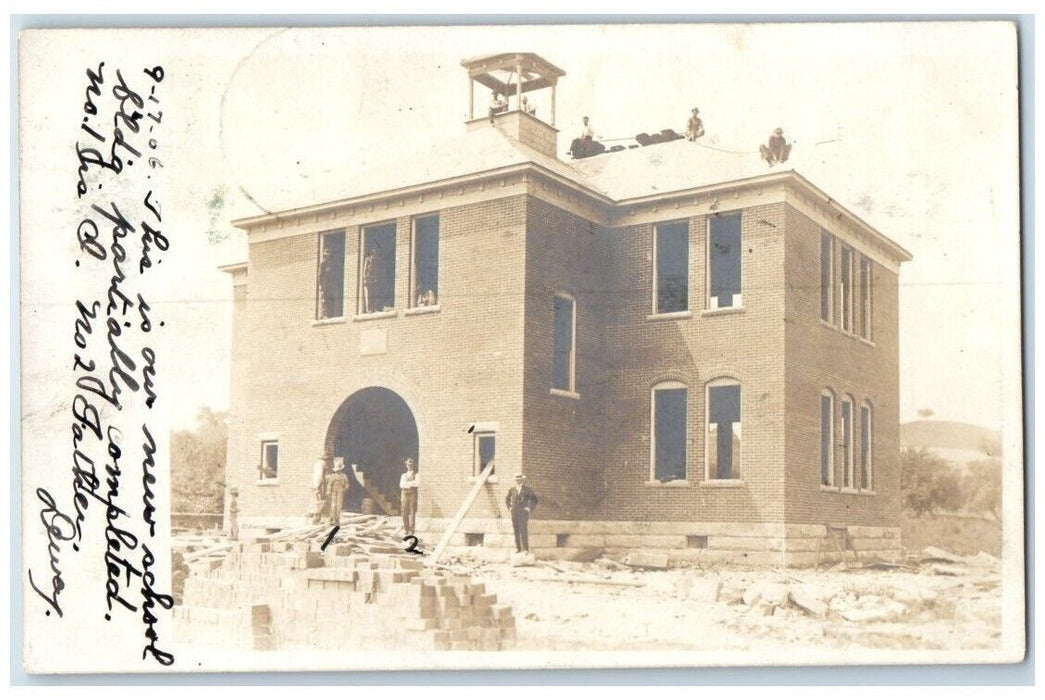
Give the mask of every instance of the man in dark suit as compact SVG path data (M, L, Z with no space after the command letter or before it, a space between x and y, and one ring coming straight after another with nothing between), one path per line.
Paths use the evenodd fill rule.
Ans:
M535 492L529 486L525 485L525 476L520 473L515 475L515 486L510 489L506 497L505 501L511 515L516 544L517 552L528 552L528 519L538 502L538 498Z

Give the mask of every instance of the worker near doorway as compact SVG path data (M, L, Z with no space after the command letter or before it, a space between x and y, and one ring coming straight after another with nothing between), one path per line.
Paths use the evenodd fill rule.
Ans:
M313 524L322 523L328 503L326 487L326 482L328 478L331 455L326 452L314 461L311 482L311 486L313 493L313 501L310 507L309 515Z
M516 544L517 552L528 552L528 519L538 503L538 498L534 490L525 484L526 477L519 472L515 477L515 486L509 490L505 501L511 515Z
M344 506L345 494L349 487L349 481L345 471L345 466L343 457L339 457L334 460L333 472L326 480L326 488L330 501L330 524L339 524L342 511Z
M406 535L413 535L415 531L415 526L419 489L419 476L413 459L407 458L404 462L405 473L401 477L400 481L401 501L401 510L404 530Z

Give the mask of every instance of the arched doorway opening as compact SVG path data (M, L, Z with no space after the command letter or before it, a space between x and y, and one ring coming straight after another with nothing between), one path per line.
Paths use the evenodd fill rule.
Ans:
M325 448L336 457L343 457L351 484L345 503L345 510L361 512L364 497L374 502L375 510L389 515L398 514L400 495L399 482L405 459L412 458L419 465L418 454L419 437L415 418L407 403L395 392L381 387L369 387L356 392L343 402L334 415L328 428Z

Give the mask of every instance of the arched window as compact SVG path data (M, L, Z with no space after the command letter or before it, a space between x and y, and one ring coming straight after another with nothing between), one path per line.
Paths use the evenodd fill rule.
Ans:
M847 395L842 398L841 409L843 457L844 472L843 477L843 487L850 488L855 487L854 470L854 401L852 396Z
M860 407L860 440L859 463L859 488L869 490L873 489L873 408L870 402L865 400Z
M741 478L741 385L737 380L730 378L720 378L708 382L706 386L706 479L711 480L737 480Z
M820 393L820 484L826 486L833 486L834 482L833 436L834 432L834 394L830 389L825 389Z
M687 479L687 386L677 381L665 381L653 386L651 394L651 473L653 481L664 482Z

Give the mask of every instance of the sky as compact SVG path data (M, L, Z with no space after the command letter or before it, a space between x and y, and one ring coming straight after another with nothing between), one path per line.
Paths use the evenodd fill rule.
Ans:
M171 293L161 302L179 346L167 375L176 384L193 389L168 396L172 425L189 426L201 404L223 411L228 404L231 282L217 265L246 259L246 240L230 220L273 210L317 203L343 179L464 133L468 83L461 59L506 51L534 51L566 71L558 90L559 151L565 150L583 115L590 115L600 135L611 139L671 126L682 131L691 106L700 106L708 146L753 151L777 125L795 142L796 169L856 214L914 254L902 268L900 304L901 420L915 419L920 409L932 409L938 418L1000 427L1006 410L1001 387L1017 381L1019 337L1017 106L1014 32L1007 24L905 24L508 27L198 30L80 34L63 48L60 71L44 65L22 67L48 76L54 92L73 105L81 98L83 67L101 53L113 59L144 54L168 67L168 208L178 233L169 261ZM23 195L24 205L47 207L43 197L66 173L28 164L42 196ZM23 271L25 298L51 295L54 281ZM26 113L43 133L64 133L52 110ZM28 377L48 374L47 354L25 362ZM40 337L68 331L58 322ZM548 104L538 97L539 114L548 114Z

